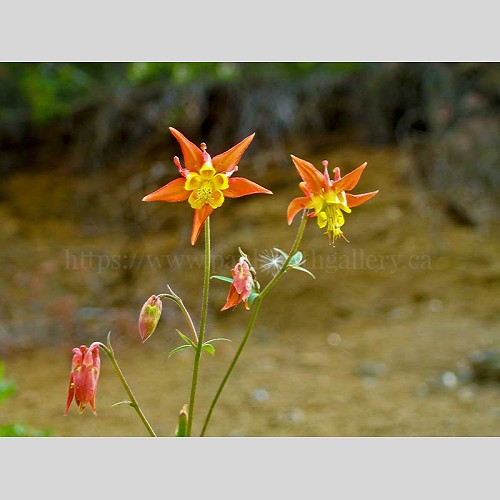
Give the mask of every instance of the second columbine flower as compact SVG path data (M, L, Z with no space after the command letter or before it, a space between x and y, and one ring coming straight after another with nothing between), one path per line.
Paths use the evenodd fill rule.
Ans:
M351 208L362 204L377 194L379 190L356 195L348 193L356 186L367 164L363 164L351 172L342 177L338 166L333 170L334 180L330 179L327 160L323 160L324 173L320 172L312 163L291 155L292 160L303 181L298 185L306 196L293 199L289 205L287 213L289 225L297 213L305 208L315 210L309 215L317 218L318 228L325 228L331 243L341 236L345 238L341 229L344 223L344 213L351 213Z

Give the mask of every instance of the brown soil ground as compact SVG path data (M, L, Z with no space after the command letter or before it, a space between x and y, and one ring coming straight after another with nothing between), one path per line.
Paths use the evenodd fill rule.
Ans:
M301 250L317 280L298 272L289 272L264 302L255 330L214 412L208 436L500 436L500 385L478 384L471 380L468 361L472 352L500 347L500 312L498 306L500 238L496 224L474 228L456 225L439 211L439 201L412 189L408 180L408 159L392 149L343 148L316 155L302 155L318 165L324 157L347 172L367 160L369 164L356 192L380 189L379 195L347 216L344 231L350 242L338 241L333 248L311 218ZM52 436L146 436L144 428L131 407L110 407L126 397L104 353L97 397L98 417L87 410L79 417L75 407L63 418L72 347L104 339L110 329L117 358L146 415L159 435L172 437L179 408L188 401L192 366L192 351L168 358L169 351L181 343L174 329L186 330L181 314L167 303L157 332L142 346L136 328L138 310L150 294L165 291L167 282L182 297L198 322L201 284L202 240L193 248L187 245L191 215L188 205L142 204L139 209L148 221L134 237L115 226L99 231L91 223L76 222L72 207L88 184L67 177L58 180L44 174L31 175L28 198L19 195L29 178L21 174L5 180L0 233L3 283L1 337L7 378L17 381L18 393L0 406L0 424L19 422L37 428L50 428ZM276 194L229 201L212 216L215 273L229 275L229 263L240 245L251 258L276 246L287 250L293 241L298 221L288 228L284 215L289 199L300 195L291 161L290 168L253 175L254 180L272 188ZM219 342L214 357L205 354L202 361L194 427L197 434L212 396L237 347L250 314L240 306L234 311L219 312L227 293L227 284L212 280L208 337L229 337L233 342ZM70 259L83 249L121 257L120 265L103 271ZM187 259L182 270L171 261L156 265L143 261L135 270L125 269L124 256L177 255ZM136 200L168 179L135 191ZM265 284L270 276L260 271L260 282Z

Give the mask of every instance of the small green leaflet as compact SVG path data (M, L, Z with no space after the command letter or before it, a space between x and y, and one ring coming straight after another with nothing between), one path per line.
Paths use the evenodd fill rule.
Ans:
M226 338L212 338L214 339L210 339L205 342L206 343L204 344L213 342L218 341L226 341L231 342L231 340Z
M308 274L314 279L316 279L313 273L312 273L308 270L302 267L298 266L294 266L293 269L304 272L304 273Z
M288 254L286 253L282 250L278 248L274 248L274 250L278 252L285 260L288 258Z
M212 344L208 343L204 343L206 344L203 344L202 349L208 352L209 354L214 355L215 351L215 349Z
M133 403L130 401L126 400L115 403L110 407L114 407L122 405L128 405L134 407Z
M189 344L194 348L196 348L196 345L192 340L177 329L176 330L176 331L183 340Z
M206 351L212 355L215 353L215 349L213 345L210 343L217 341L226 341L230 342L230 339L224 338L214 338L204 342L202 349Z
M184 344L174 349L170 352L168 356L169 358L173 355L178 352L189 348L193 348L193 345L189 344Z
M230 283L234 282L233 281L233 279L228 277L216 275L211 276L211 279L216 279Z
M259 294L255 292L251 292L248 298L248 305L251 306L253 302L259 295Z
M290 259L289 266L292 267L298 265L302 262L302 258L303 256L302 252L299 251L295 253L295 255Z
M168 358L180 351L191 348L196 349L197 347L195 343L188 337L183 334L178 330L176 330L177 332L183 339L189 343L179 346L171 351L168 356ZM211 343L218 341L226 341L231 342L231 340L226 338L219 337L217 338L210 339L203 343L202 350L206 351L212 355L215 353L215 349Z
M304 263L303 256L302 252L298 251L292 256L289 262L287 267L303 272L310 275L314 279L316 279L313 273L299 265ZM278 252L285 260L288 259L288 254L278 248L273 249Z

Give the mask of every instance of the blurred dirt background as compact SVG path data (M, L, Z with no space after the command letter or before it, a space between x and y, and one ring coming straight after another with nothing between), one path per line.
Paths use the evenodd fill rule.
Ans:
M368 165L355 193L380 189L379 195L346 217L344 232L350 243L339 240L333 248L311 218L301 250L316 279L291 270L265 301L254 332L216 408L207 435L216 436L500 436L499 192L500 65L494 64L298 64L150 63L149 69L137 63L125 67L126 81L117 63L106 70L44 62L36 65L2 65L2 178L0 186L0 360L5 366L5 378L16 382L17 392L0 405L0 424L22 423L35 429L48 429L51 436L143 436L147 434L132 408L110 406L126 396L104 352L97 396L97 418L88 409L79 417L75 407L63 418L73 346L105 340L109 330L116 356L148 418L159 435L173 436L178 412L189 396L193 352L182 352L169 358L168 353L181 342L174 329L185 330L182 314L168 302L156 332L143 346L137 331L138 312L150 294L164 292L169 284L199 320L204 242L188 245L193 210L186 204L142 203L140 198L177 176L172 157L181 153L167 126L177 127L195 143L206 142L212 157L256 130L256 138L240 162L240 174L272 189L275 195L229 200L212 216L214 274L229 274L241 247L253 261L263 285L272 277L258 266L273 247L289 250L299 221L287 226L285 215L289 201L301 193L289 153L309 160L319 167L323 158L346 173L367 160ZM231 338L232 342L217 342L215 356L203 354L194 426L197 434L212 396L236 350L250 315L243 307L220 313L229 287L212 280L208 336ZM91 73L99 85L82 88L75 97L60 93L61 81L82 82ZM13 100L23 85L46 102ZM37 77L57 87L51 101Z

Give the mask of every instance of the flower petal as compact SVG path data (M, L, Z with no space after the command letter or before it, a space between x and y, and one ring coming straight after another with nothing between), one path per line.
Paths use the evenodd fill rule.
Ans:
M217 173L228 172L232 170L237 166L239 161L241 157L252 141L256 133L254 133L244 139L239 143L227 151L216 156L212 159L212 163Z
M248 195L255 194L271 194L273 193L269 190L245 178L237 177L235 178L229 178L229 187L224 190L224 196L230 198L236 198Z
M319 193L322 187L324 178L320 171L316 169L313 164L307 161L291 155L292 160L296 167L301 177L306 184L309 190L314 193Z
M296 214L301 210L308 207L310 201L310 197L299 197L292 200L289 205L287 210L287 214L288 224L291 224Z
M183 156L185 168L192 171L200 172L199 171L204 162L203 154L200 148L190 141L181 133L172 127L168 128L180 144Z
M359 180L362 173L367 165L366 161L365 163L361 165L351 172L333 183L332 188L336 191L349 191L353 189L357 184Z
M199 197L197 192L195 189L190 195L188 201L190 205L193 209L200 209L205 203L205 199Z
M191 244L193 245L195 244L203 226L207 217L213 212L213 208L208 204L204 204L200 209L196 209L195 211L192 230L191 239Z
M311 202L310 206L314 209L315 214L316 214L324 210L326 201L324 197L325 196L315 196L311 198Z
M237 291L233 284L231 284L230 288L226 302L222 308L221 311L223 311L230 308L236 306L240 301L241 303L241 297L239 293Z
M317 224L319 228L323 228L327 225L327 221L328 219L326 214L324 211L317 213Z
M184 188L185 190L189 190L190 191L195 190L201 187L202 181L201 176L194 172L192 172L188 174Z
M347 204L346 197L346 193L343 191L328 190L325 194L321 199L328 205L332 205L338 207L336 208L341 208L348 213L352 212L351 211ZM316 208L317 212L320 209Z
M205 180L210 180L214 177L215 171L213 167L213 166L208 163L205 163L202 168L201 168L199 173L201 177L202 180L207 181Z
M208 202L213 209L218 208L223 204L224 200L224 196L221 190L213 190L212 195L208 201Z
M70 373L70 377L68 391L67 401L65 410L64 415L66 416L69 410L69 408L73 400L75 391L74 388L74 382L73 373Z
M229 187L228 178L225 174L216 174L213 178L213 185L216 189L223 190L227 189Z
M150 194L147 195L141 200L146 202L153 201L178 202L186 200L189 196L190 192L185 189L186 178L180 177L175 179L169 183Z
M95 404L95 392L93 397L92 395L92 397L89 402L94 415L98 416L97 415Z
M350 208L351 207L359 206L373 197L380 191L378 190L372 192L354 195L352 194L346 193L347 204Z

